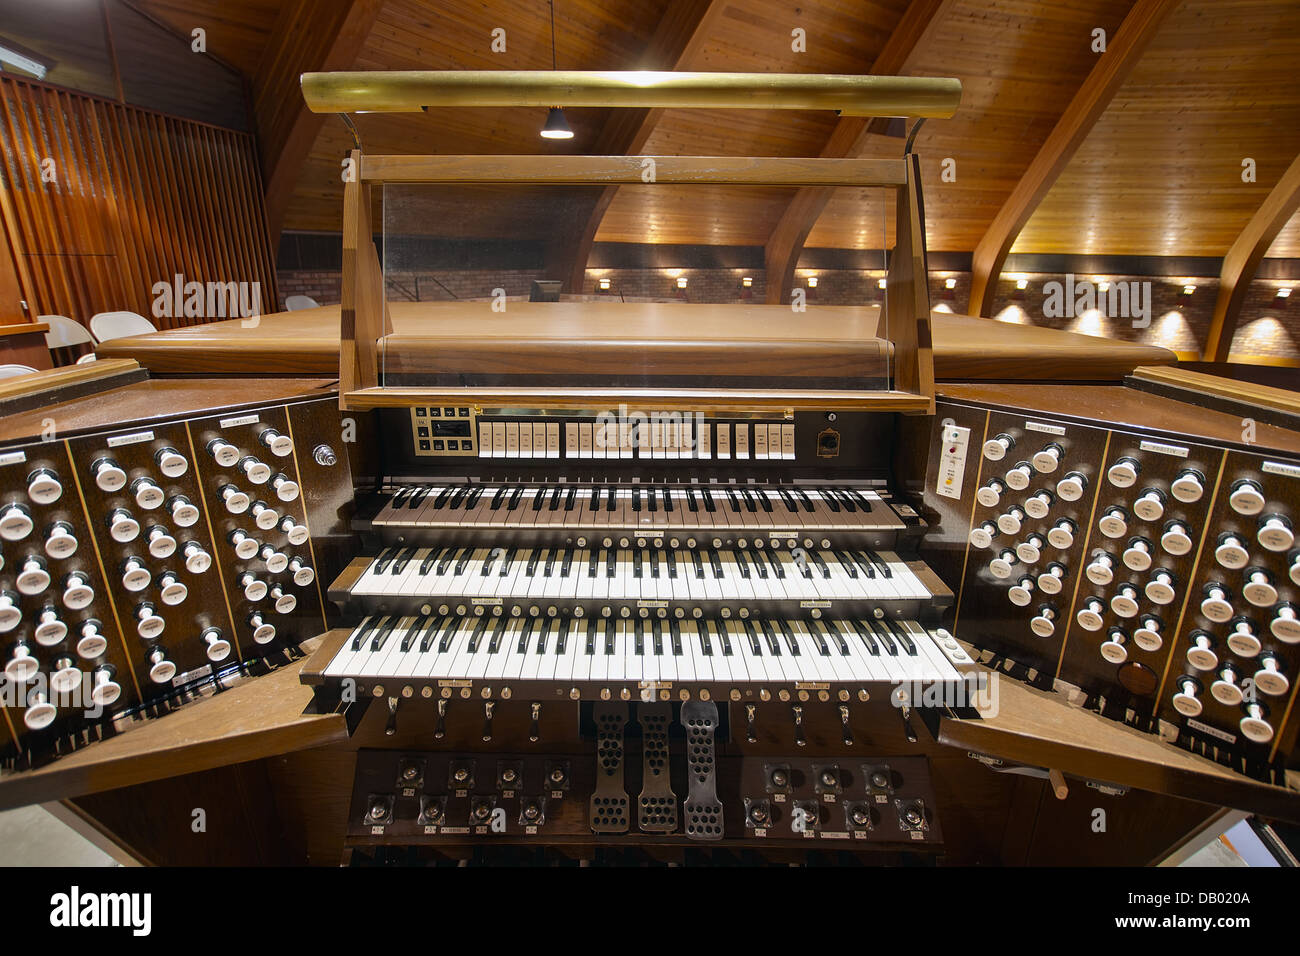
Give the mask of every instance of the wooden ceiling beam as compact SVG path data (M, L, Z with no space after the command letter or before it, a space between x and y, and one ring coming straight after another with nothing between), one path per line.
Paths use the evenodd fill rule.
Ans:
M972 257L972 277L968 313L988 317L993 309L998 279L1015 240L1123 84L1168 15L1178 6L1182 0L1137 0L1042 145L977 244Z
M794 284L794 273L808 235L833 195L835 188L807 187L799 189L789 202L765 244L765 301L770 304L787 302ZM893 75L905 72L916 55L926 44L939 24L955 4L955 0L912 0L869 70L871 75ZM887 121L880 118L840 117L819 155L830 158L856 157L863 151L870 135L883 134Z
M671 0L636 69L649 70L681 70L693 59L717 25L727 0ZM563 291L577 293L583 290L586 269L596 234L619 186L604 187L574 220L575 226L559 230L547 247L544 266L547 276L561 278ZM597 136L590 151L595 155L635 155L643 150L664 111L660 109L612 109Z
M1244 302L1261 261L1281 230L1300 208L1300 155L1287 169L1233 243L1223 260L1217 296L1202 359L1213 362L1227 362Z
M346 70L352 69L383 5L383 0L288 0L281 8L253 79L253 108L264 180L268 226L273 247L277 244L289 203L303 165L327 117L308 110L298 82L302 72Z

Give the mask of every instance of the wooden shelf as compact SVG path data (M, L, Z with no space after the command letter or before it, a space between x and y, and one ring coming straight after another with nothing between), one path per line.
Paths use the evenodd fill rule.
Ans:
M306 661L305 657L265 675L247 680L224 692L194 702L162 717L144 721L127 731L57 759L39 769L0 774L0 810L78 796L196 772L328 744L348 737L343 716L336 714L304 714L313 691L300 683L300 672ZM304 643L303 649L309 656L323 638L318 637Z

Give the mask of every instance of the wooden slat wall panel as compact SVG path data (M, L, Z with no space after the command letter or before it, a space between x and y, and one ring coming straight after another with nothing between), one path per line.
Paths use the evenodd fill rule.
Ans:
M5 225L18 237L32 287L24 291L38 314L61 314L87 325L94 313L121 309L139 312L163 329L199 324L216 317L153 317L153 285L181 274L186 282L260 282L262 311L277 309L274 258L267 233L262 186L252 138L246 134L164 115L38 83L0 75L0 173L13 220ZM42 182L42 160L53 160L54 182Z

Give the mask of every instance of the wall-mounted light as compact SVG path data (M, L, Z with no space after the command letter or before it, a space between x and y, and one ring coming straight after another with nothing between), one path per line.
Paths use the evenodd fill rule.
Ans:
M688 281L686 275L676 277L676 287L679 289L686 289Z
M753 283L753 278L749 276L745 276L741 278L742 287L747 288L751 288Z
M807 284L808 288L813 289L817 288L818 282L818 277L814 275L807 277Z
M610 278L602 278L598 280L598 286L601 291L608 291L611 286Z
M47 59L5 38L0 47L0 69L5 67L32 75L36 78L43 80L50 68L54 65L54 61Z
M1195 284L1185 284L1182 289L1182 294L1185 296L1189 296L1193 294L1197 288Z
M1289 298L1291 294L1292 288L1283 286L1285 287L1279 287L1276 291L1276 296L1279 298Z
M877 280L877 287L882 290L886 289L887 281L884 277Z
M1096 287L1099 292L1107 292L1110 286L1110 282L1102 280L1097 283Z
M950 278L945 279L944 285L946 289L951 290L955 289L957 283L957 279L953 277L948 277Z
M1022 291L1027 290L1028 282L1027 278L1021 277L1016 280L1016 289Z

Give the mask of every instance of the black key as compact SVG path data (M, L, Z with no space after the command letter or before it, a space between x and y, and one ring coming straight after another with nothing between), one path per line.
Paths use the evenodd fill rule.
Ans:
M758 508L757 503L752 491L746 488L742 488L740 492L743 497L746 508L750 513L756 513Z
M543 575L548 578L551 577L557 555L557 549L549 549L548 556L544 564Z
M877 576L875 567L867 557L859 550L852 552L852 555L868 579L873 579Z
M421 576L427 575L441 557L446 549L442 548L431 548L426 556L422 561L419 570Z
M390 509L396 510L405 507L409 498L413 493L413 489L404 486L392 493L389 505Z
M358 626L352 638L351 646L351 650L355 652L360 650L363 643L366 638L379 624L383 618L380 616L367 616Z
M615 577L617 564L617 551L613 548L607 549L606 570L606 577L611 578Z
M616 626L615 619L611 617L604 620L604 633L605 637L604 646L604 654L608 656L615 652L616 636Z
M881 621L889 633L902 647L907 656L917 656L916 646L905 628L887 614Z
M829 579L831 576L830 570L823 557L818 550L811 550L811 556L821 572L824 579Z
M813 578L807 551L802 549L796 549L800 554L791 551L791 560L802 575L807 579Z
M857 510L857 506L853 500L841 489L832 489L831 492L837 498L848 513L855 513Z
M711 513L716 512L716 504L713 498L712 490L701 490L701 497L705 506L706 512Z
M566 650L568 636L571 629L569 618L563 617L558 620L556 655L563 655Z
M533 511L539 511L541 510L545 494L547 489L544 487L539 487L534 496L531 507Z
M525 654L527 650L528 642L532 634L537 622L537 618L529 617L521 631L516 650L517 654Z
M661 491L663 502L664 511L670 513L674 511L674 505L669 488L663 488Z
M601 551L593 547L590 551L587 570L587 574L588 578L595 578L598 561Z
M858 619L858 636L869 652L873 656L880 656L880 647L878 643L875 639L874 632L864 620Z
M851 488L846 490L846 494L850 496L858 505L861 510L865 513L869 513L871 509L870 501L860 494L857 490Z
M818 652L823 656L830 656L830 649L823 635L815 625L821 623L818 621L807 627L809 633L813 640Z
M759 551L767 560L774 574L777 579L784 579L785 575L783 566L777 555L774 551L766 551Z
M694 565L696 578L699 579L704 579L704 573L702 564L698 550L691 550L690 554Z
M446 624L439 636L438 653L446 653L454 636L458 629L461 620L457 617L449 615L446 619Z
M641 512L641 497L640 490L637 486L632 489L632 508L634 512Z
M658 509L655 489L650 487L647 491L647 496L648 510L652 513L657 513Z
M658 579L659 575L659 553L657 549L652 548L648 550L648 557L650 569L650 575L652 579Z
M733 512L738 513L740 512L740 507L739 500L734 489L727 487L725 492L730 502Z
M849 652L849 648L841 633L837 629L829 627L824 620L816 620L814 623L825 637L829 637L837 646L841 656L848 656Z
M606 505L607 512L612 512L616 510L616 489L612 486L607 490Z
M417 633L419 625L417 620L417 624L407 629L399 645L399 651L403 653L408 651Z
M859 573L855 563L845 552L839 549L834 549L834 555L844 571L850 579L855 579L859 577Z
M788 511L792 513L797 513L798 507L796 502L787 489L782 487L777 489Z
M546 553L544 549L539 550L534 550L530 552L530 558L526 566L525 571L526 576L531 577L535 574L537 564L542 554Z
M409 561L413 558L417 551L416 547L412 547L402 550L398 555L392 567L391 572L394 576L404 572Z
M633 548L632 551L634 578L642 578L642 569L641 548Z
M516 509L520 503L524 490L523 486L517 486L511 495L507 505L508 510L512 511Z
M699 509L698 504L695 498L695 489L688 487L686 490L686 496L688 504L688 509L692 512L698 512Z
M656 656L663 656L664 652L664 648L662 631L663 621L657 619L652 622L652 642L653 654Z
M712 642L708 626L709 622L705 620L701 620L697 622L697 632L703 656L712 657Z
M718 622L709 622L715 631L721 644L723 656L732 656L734 652L733 647L730 641L729 634L724 625Z
M678 621L674 618L669 620L669 626L671 641L671 647L673 656L680 657L683 653L682 640Z
M429 617L422 630L420 636L419 649L420 653L427 653L432 645L441 623L447 619L444 617Z
M500 486L492 498L490 505L491 510L498 510L501 506L504 500L507 489L506 486Z
M872 550L866 549L865 553L870 561L876 566L881 576L886 579L892 578L892 571L885 560Z
M575 551L565 548L561 569L561 578L567 578L570 574L571 567Z
M742 579L750 579L751 574L749 563L742 550L738 550L734 552Z
M589 502L589 510L594 512L598 510L599 506L600 491L598 486L592 486Z
M483 564L481 572L481 576L485 576L489 575L500 549L494 548L489 553Z
M435 498L433 504L435 510L443 508L447 503L449 499L456 489L455 486L450 485L443 488Z
M462 575L473 553L471 548L467 547L463 549L455 567L454 573L457 575Z
M510 572L514 561L517 555L517 549L512 546L506 553L503 565L500 572L500 576L507 576Z
M799 656L801 653L801 647L793 630L789 623L786 619L783 618L778 621L780 629L786 639L788 647L792 656Z
M397 624L401 618L395 615L388 618L387 622L372 635L370 649L373 653L381 650Z
M763 510L767 513L772 513L773 509L771 501L766 491L756 491L755 495Z
M757 550L753 559L754 568L760 579L765 580L768 578L769 574L763 550Z
M595 654L595 643L596 625L597 619L593 617L588 617L587 622L586 640L585 651L586 655L591 656Z
M723 568L719 556L714 548L708 547L708 554L714 575L716 579L721 579L724 577Z
M762 653L760 635L752 620L747 618L743 620L743 627L749 639L751 647L751 653L756 657L760 657ZM720 626L720 631L725 632L725 626Z
M635 621L634 653L638 656L644 656L644 619L638 618Z
M830 508L833 513L840 513L842 509L840 503L836 498L830 489L822 488L822 501Z
M675 551L669 548L666 552L666 559L669 579L677 579L677 567Z
M877 620L871 624L873 630L878 640L885 650L890 656L898 656L898 644L896 643L886 627Z
M383 574L393 560L399 552L399 549L385 548L375 560L374 570L377 575Z
M460 507L461 503L466 499L469 493L470 489L468 485L461 485L452 495L448 503L448 507L453 510Z
M547 510L549 511L553 511L557 510L561 498L562 488L557 485L552 491Z
M431 486L425 485L416 490L407 503L407 507L410 509L418 508L425 500L431 491Z
M552 627L555 622L555 618L545 618L543 622L538 634L538 641L536 647L536 652L539 656L546 653L546 642Z
M486 616L480 616L471 634L467 647L468 652L473 653L477 653L479 643L487 627L488 619Z
M505 632L506 626L507 618L503 617L493 617L493 628L489 639L488 650L489 654L494 654L498 652L500 647L501 639Z
M458 551L454 548L448 548L440 559L437 566L436 571L437 575L442 576L445 572Z

